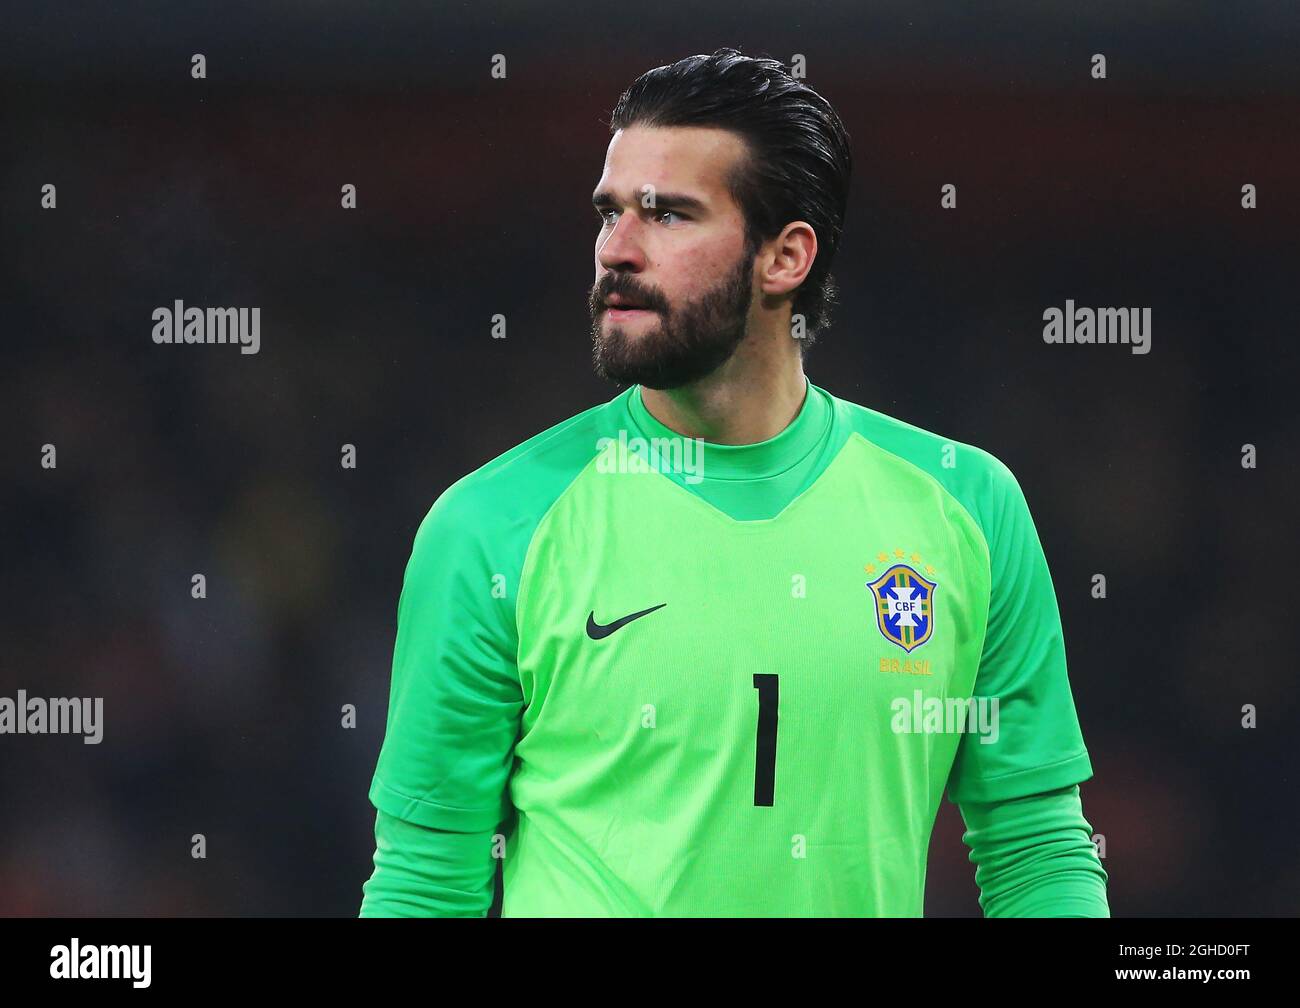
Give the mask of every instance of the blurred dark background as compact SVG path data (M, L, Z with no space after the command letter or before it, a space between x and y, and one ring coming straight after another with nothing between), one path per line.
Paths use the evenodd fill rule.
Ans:
M1104 836L1114 915L1295 914L1300 911L1295 614L1296 280L1300 177L1300 13L1288 3L1045 7L1027 2L945 6L665 2L644 7L439 4L225 4L207 11L156 4L7 5L0 47L3 531L0 696L103 696L106 728L97 747L68 736L0 736L0 913L11 915L355 915L371 867L373 812L365 796L383 732L398 592L413 533L433 499L456 478L535 433L617 393L591 374L587 309L595 225L588 201L608 145L607 117L620 91L645 69L725 45L808 65L808 81L838 108L853 138L856 166L845 240L834 270L842 292L836 323L806 360L811 380L837 394L995 453L1024 486L1056 580L1078 710L1097 776L1082 787L1087 819ZM151 311L174 302L262 307L260 354L225 346L154 346ZM1041 312L1070 298L1080 305L1151 307L1152 350L1043 344ZM944 801L931 847L927 914L979 914L958 810ZM1108 80L1090 78L1091 54L1107 55ZM940 210L939 188L958 186L957 210ZM208 79L190 79L191 54L207 56ZM358 469L340 468L341 444L357 445ZM358 210L339 208L343 184L357 186ZM43 184L57 185L58 209L39 208ZM207 859L190 858L191 834L207 835ZM44 443L57 444L58 469L39 467ZM1092 574L1108 576L1109 598L1090 597ZM208 598L190 598L193 573L207 574ZM1242 704L1258 705L1258 728L1240 727ZM1258 446L1258 469L1241 468L1242 444ZM340 728L341 705L357 705L357 729ZM1244 183L1257 186L1259 209L1241 209ZM508 339L490 338L494 314L507 316ZM507 79L490 76L495 53L507 57Z

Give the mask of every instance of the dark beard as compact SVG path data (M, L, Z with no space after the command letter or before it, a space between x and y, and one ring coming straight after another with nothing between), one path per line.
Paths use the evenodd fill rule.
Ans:
M752 271L755 249L747 246L733 270L711 291L673 312L657 298L644 297L625 275L607 274L603 282L593 287L588 301L592 316L593 364L598 376L623 385L639 384L654 390L678 388L711 374L731 357L747 334L747 318L752 298ZM604 298L611 293L629 293L633 300L657 311L659 323L633 342L618 324L602 332Z

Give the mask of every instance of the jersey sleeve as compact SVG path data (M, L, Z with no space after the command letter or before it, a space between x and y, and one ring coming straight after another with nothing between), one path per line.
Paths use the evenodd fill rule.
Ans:
M359 917L484 917L490 911L493 895L491 864L484 872L485 853L492 849L494 829L466 833L433 829L396 818L381 810L376 812L374 871L364 885Z
M386 732L368 796L378 810L426 828L467 833L493 829L505 819L509 807L506 792L523 702L516 664L518 652L513 603L512 565L491 525L492 502L463 481L450 487L430 509L415 537L400 596ZM481 852L483 871L492 870L487 851Z
M948 781L948 797L953 802L992 802L1044 792L1083 782L1093 776L1068 681L1063 635L1056 597L1045 555L1022 490L1010 470L987 453L988 469L976 511L989 550L990 602L984 643L973 695L995 701L997 734L963 734Z
M959 807L967 828L962 839L970 849L970 861L976 865L976 881L980 889L980 903L986 917L1110 917L1106 888L1108 877L1090 837L1092 828L1083 815L1078 784L1060 789L1016 799L985 803L967 802Z

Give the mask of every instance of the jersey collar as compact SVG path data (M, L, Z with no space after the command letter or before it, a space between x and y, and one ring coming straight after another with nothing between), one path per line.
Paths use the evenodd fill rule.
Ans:
M759 479L780 474L797 464L822 443L831 419L831 408L826 394L805 378L805 396L799 412L791 423L777 435L765 441L746 445L725 445L703 442L704 478L738 480ZM639 434L647 438L678 438L682 436L662 423L649 412L642 399L640 385L634 385L626 399L629 418Z

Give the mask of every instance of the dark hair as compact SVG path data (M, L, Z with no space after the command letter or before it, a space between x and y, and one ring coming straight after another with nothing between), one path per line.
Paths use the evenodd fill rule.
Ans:
M706 55L694 55L644 73L621 95L612 113L610 133L636 124L651 127L717 127L737 133L750 150L726 183L746 220L746 248L752 256L761 242L777 235L790 221L807 220L819 239L817 256L804 282L796 292L793 311L806 317L806 337L801 344L810 346L818 332L830 324L830 309L838 293L830 269L841 238L852 165L850 138L833 106L815 91L794 78L776 59L746 57L731 47Z

